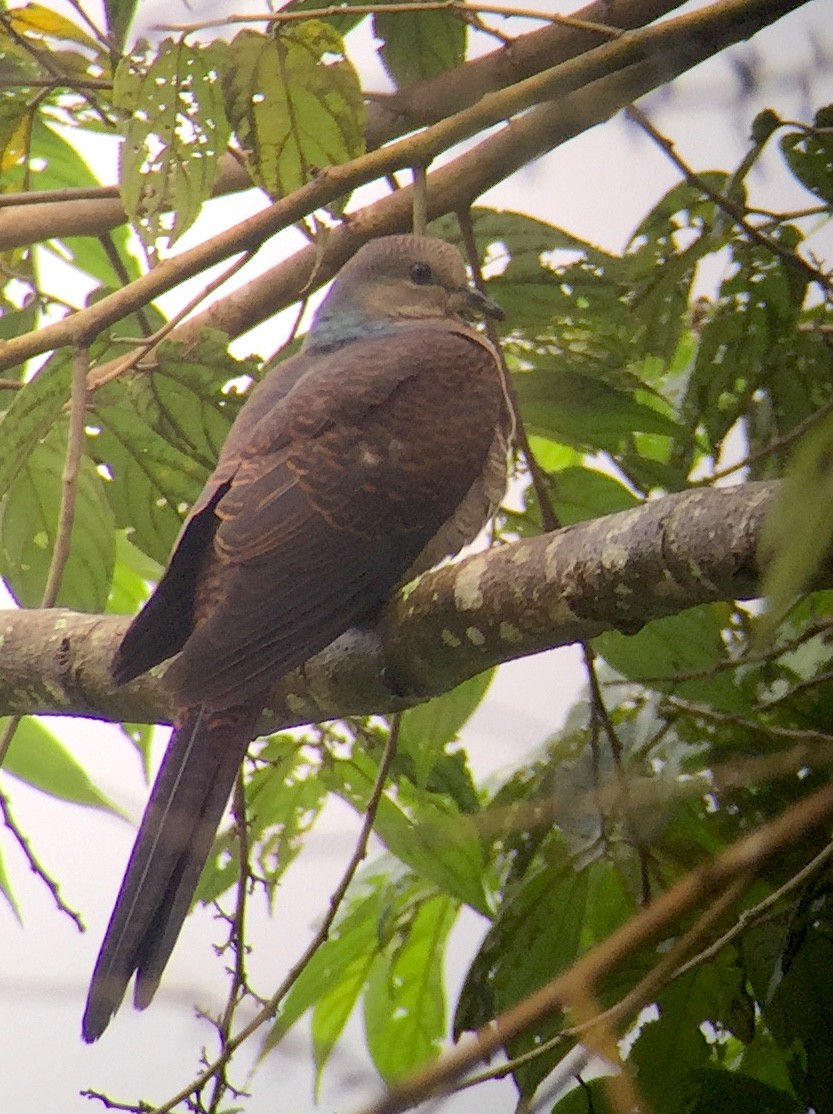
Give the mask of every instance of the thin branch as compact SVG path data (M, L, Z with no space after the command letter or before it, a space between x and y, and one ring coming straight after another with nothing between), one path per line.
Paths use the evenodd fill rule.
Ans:
M68 906L61 896L59 885L46 870L35 855L26 837L14 819L7 796L0 791L0 812L5 826L11 833L22 852L32 873L36 875L49 891L58 910L67 916L75 925L79 932L85 931L85 925L79 912ZM14 721L12 735L17 727L19 721Z
M670 140L656 129L642 110L634 105L627 108L627 115L657 144L688 182L710 199L735 223L748 238L780 258L809 281L817 283L828 296L833 294L833 280L797 253L787 248L749 222L747 208L710 186L703 178L690 168L676 152L674 145Z
M237 251L257 249L268 237L360 185L407 166L426 164L451 146L538 104L503 131L434 173L430 196L431 216L462 207L508 173L589 125L588 113L597 122L608 117L621 106L775 19L801 4L805 0L721 0L705 11L698 11L622 37L499 92L486 95L478 103L405 140L398 141L355 160L323 170L313 181L261 212L201 245L166 261L128 287L67 318L0 345L0 370L67 343L82 343L153 298ZM353 215L348 228L336 229L328 239L327 252L336 243L353 251L363 239L354 230L362 227L374 235L384 230ZM407 218L399 206L411 204L409 190L375 203L371 212L382 214L395 208L400 231ZM576 109L568 95L578 91L584 117L577 124ZM271 314L280 308L272 297Z
M301 957L290 970L279 987L263 1007L249 1023L227 1042L216 1059L207 1066L188 1086L154 1110L153 1114L167 1114L176 1106L201 1090L222 1070L236 1050L264 1025L274 1019L279 1006L308 964L328 938L334 922L356 872L367 854L367 849L391 764L395 756L401 721L399 714L392 717L388 736L380 761L378 771L369 797L365 817L353 853L338 884L330 897L329 908L318 930ZM265 1049L269 1051L279 1042L275 1041Z
M78 481L83 453L85 423L88 397L87 389L88 353L85 347L78 346L73 354L73 374L66 456L62 478L62 494L58 518L55 543L40 607L51 608L55 603L58 595L63 574L70 552L71 537L75 513Z
M743 888L775 857L813 831L826 828L833 817L833 786L829 785L787 809L781 816L734 843L717 857L694 870L614 932L610 937L576 962L573 967L494 1020L437 1061L390 1089L382 1099L366 1107L360 1114L399 1114L433 1096L443 1094L470 1068L504 1047L510 1040L534 1028L540 1021L570 1004L577 995L599 985L601 980L634 952L658 940L686 913L705 906L709 911L715 898L736 900Z

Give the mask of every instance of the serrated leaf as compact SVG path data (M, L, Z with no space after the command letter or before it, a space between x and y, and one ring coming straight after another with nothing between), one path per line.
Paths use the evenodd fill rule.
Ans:
M230 132L222 95L222 69L225 59L225 44L219 43L208 46L165 39L149 66L143 59L124 58L115 72L113 94L115 106L130 114L120 155L120 188L124 207L150 245L163 236L171 245L194 222L204 201L209 197L218 172L218 160L226 148Z
M493 671L487 671L474 677L447 693L416 706L403 713L400 723L398 742L399 751L407 754L414 760L415 778L418 785L424 787L432 768L442 756L445 746L455 739L460 729L483 699L493 676Z
M0 509L0 571L19 605L37 607L43 595L56 541L67 435L66 424L62 423L30 452L16 478L9 487ZM104 491L104 483L89 458L83 457L76 486L76 498L69 554L63 573L56 601L59 605L90 612L102 611L107 601L115 558L115 545L112 514Z
M379 1074L388 1083L424 1064L437 1055L445 1030L445 997L443 983L443 967L446 941L457 912L456 902L440 894L421 903L409 926L401 945L377 957L370 971L363 1003L367 1045Z
M3 766L3 771L55 798L108 811L120 816L125 815L94 784L83 769L48 729L36 718L27 715L19 722Z
M281 28L269 36L248 30L240 32L229 45L230 63L225 82L227 113L243 146L249 150L249 166L254 179L273 196L284 196L308 182L318 168L338 164L360 155L364 149L364 101L358 77L345 55L342 39L334 29L317 19Z
M465 59L467 36L467 23L451 11L399 11L391 13L382 10L374 12L373 25L376 38L383 41L378 50L385 68L399 87L430 77L461 64Z

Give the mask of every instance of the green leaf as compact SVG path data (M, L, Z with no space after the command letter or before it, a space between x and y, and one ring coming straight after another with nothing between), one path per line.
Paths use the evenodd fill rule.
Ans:
M80 765L46 727L36 718L27 716L20 721L4 762L3 771L53 797L80 805L102 809L123 817L123 813L97 788Z
M377 813L374 831L390 851L405 864L450 896L484 913L489 910L483 886L483 853L477 830L470 817L460 812L451 799L422 791L402 780L396 788L396 800L388 793L383 794ZM355 749L350 760L337 761L328 769L323 769L321 775L331 789L353 806L361 815L365 811L376 771L371 757Z
M389 1083L397 1079L437 1056L445 1030L445 997L443 984L445 944L457 912L457 904L445 896L439 895L420 903L401 945L377 957L371 969L364 997L364 1021L368 1049L382 1078Z
M554 493L554 508L560 524L564 526L604 515L630 509L640 501L618 481L612 477L589 468L567 468L558 472L553 479Z
M383 43L378 49L386 70L399 87L430 77L461 64L465 58L467 35L467 23L457 15L449 11L423 11L386 13L382 10L374 13L373 20L374 35Z
M636 1084L655 1114L678 1114L688 1108L685 1102L691 1073L707 1063L709 1053L707 1043L698 1026L691 1023L683 1010L646 1023L628 1058L628 1063L636 1070Z
M131 384L130 398L140 416L175 449L182 451L207 470L213 470L221 448L244 401L244 396L237 390L225 390L228 383L243 376L254 378L258 370L254 360L236 361L227 352L228 338L222 333L206 330L196 342L185 345L175 342L162 343L157 353L157 366L152 375L136 377Z
M249 150L248 166L255 180L273 196L284 196L301 187L314 176L316 169L338 164L364 153L364 102L357 75L345 55L342 39L332 27L316 19L277 29L273 36L247 30L240 32L229 45L230 61L224 84L228 114L242 145Z
M558 367L559 360L543 358L535 361L535 370L531 373L516 373L513 377L524 419L532 432L574 445L615 450L623 438L637 430L673 436L680 430L675 422L655 409L635 400L630 394L598 379Z
M97 460L106 466L112 477L106 487L107 497L115 513L117 525L128 530L130 541L160 564L166 563L186 511L196 498L209 473L207 465L168 443L141 414L132 396L131 386L119 380L105 385L95 393L90 425L94 430L91 446Z
M729 1071L703 1067L692 1072L685 1081L685 1114L737 1114L748 1111L757 1114L803 1114L807 1105L790 1094L749 1077Z
M14 894L2 855L0 853L0 890L16 920L19 924L23 923L20 909L16 900Z
M410 756L414 763L416 785L425 787L430 773L440 759L447 744L455 740L459 731L483 699L492 679L493 671L487 671L464 682L449 692L414 707L403 713L400 724L398 742L399 751Z
M104 7L107 31L118 53L123 49L128 29L134 16L138 0L104 0Z
M764 568L762 590L768 600L768 609L760 624L759 637L765 639L769 637L797 595L806 588L829 550L833 529L833 416L829 416L806 433L797 447L763 527L760 544L760 561Z
M823 108L816 114L814 130L791 131L784 135L780 142L781 149L792 172L805 187L829 206L833 206L833 136L829 133L833 119L833 104Z
M346 912L328 938L305 966L286 998L261 1051L263 1057L277 1046L284 1035L307 1010L314 1007L313 1026L314 1051L318 1077L333 1047L357 1001L379 948L378 924L383 906L383 883L377 878L371 891L351 900Z
M58 419L69 397L72 372L71 357L66 350L52 356L16 394L0 426L4 451L0 455L0 497L6 494L37 445L46 435Z
M716 669L725 659L723 631L728 619L728 605L712 604L690 609L680 614L654 620L634 635L624 635L617 631L606 632L593 640L594 649L616 670L624 676L660 691L669 691L686 699L707 701L726 710L747 709L747 702L729 672Z
M66 447L67 425L62 422L50 435L30 452L19 474L9 488L0 508L0 572L18 603L27 607L37 607L42 599L56 541ZM76 498L69 553L56 601L59 605L90 612L103 611L107 601L115 559L115 544L112 513L104 491L104 482L89 459L85 456L81 462L76 488Z
M114 78L113 98L116 107L130 114L121 150L120 183L122 200L126 210L151 246L162 236L172 243L194 222L216 179L219 159L226 148L230 132L222 95L222 72L226 47L220 42L208 46L165 39L149 66L143 58L127 57L120 62Z
M569 867L558 870L540 863L528 871L522 881L504 901L469 970L458 1003L454 1025L455 1038L463 1029L475 1029L489 1022L497 1014L516 1004L570 966L578 953L587 897L588 877L586 872L577 873ZM522 1093L529 1094L548 1073L563 1053L560 1049L543 1055L514 1071L515 1081ZM552 1018L538 1027L535 1034L522 1036L508 1045L507 1053L514 1057L534 1048L554 1034L560 1022L560 1018Z

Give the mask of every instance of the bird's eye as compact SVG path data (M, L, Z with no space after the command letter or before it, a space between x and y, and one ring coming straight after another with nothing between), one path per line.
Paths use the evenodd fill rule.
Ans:
M420 261L412 264L410 268L410 276L413 282L419 285L425 285L431 283L434 277L431 267L427 263Z

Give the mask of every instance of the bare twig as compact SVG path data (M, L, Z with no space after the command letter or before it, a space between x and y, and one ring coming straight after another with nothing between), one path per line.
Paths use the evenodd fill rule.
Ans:
M352 855L338 884L330 897L328 910L318 930L300 958L290 970L279 987L264 1006L249 1023L227 1041L220 1053L188 1086L155 1109L153 1114L167 1114L176 1106L201 1090L222 1070L239 1047L264 1025L273 1020L279 1006L312 958L328 938L335 919L357 870L364 859L391 764L395 755L400 725L400 715L394 715L391 720L390 729L380 761L378 771L368 801L365 817Z

